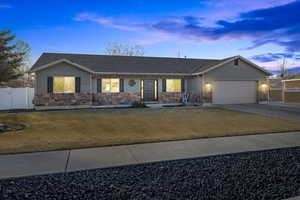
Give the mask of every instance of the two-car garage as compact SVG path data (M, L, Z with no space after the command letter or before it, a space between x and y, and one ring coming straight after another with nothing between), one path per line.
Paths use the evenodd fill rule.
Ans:
M257 81L214 81L212 84L212 103L215 104L239 104L252 103L256 103L257 101Z
M257 103L260 101L264 101L268 96L268 92L266 84L266 77L271 74L253 63L247 60L240 57L241 58L232 61L225 62L216 66L205 71L202 76L203 94L208 102L215 104L252 104Z

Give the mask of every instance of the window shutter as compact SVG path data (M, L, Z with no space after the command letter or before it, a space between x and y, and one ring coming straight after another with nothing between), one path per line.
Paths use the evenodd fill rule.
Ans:
M120 85L120 92L124 92L124 79L120 79L119 83Z
M162 92L166 92L166 79L162 79Z
M102 79L97 79L97 93L101 93L102 91Z
M81 84L80 77L76 77L75 80L75 91L76 93L80 93Z
M185 79L181 79L181 92L185 92Z
M47 82L47 92L49 93L53 93L53 77L48 77Z

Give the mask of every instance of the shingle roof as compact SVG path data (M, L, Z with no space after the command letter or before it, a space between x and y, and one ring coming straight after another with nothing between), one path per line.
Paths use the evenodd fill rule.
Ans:
M128 56L95 55L81 54L48 53L43 53L36 63L32 66L31 70L37 69L42 66L58 60L65 59L85 67L95 72L99 72L130 73L161 73L190 74L198 71L204 69L208 68L224 61L225 59L220 60L214 59L201 59L179 58L155 57Z

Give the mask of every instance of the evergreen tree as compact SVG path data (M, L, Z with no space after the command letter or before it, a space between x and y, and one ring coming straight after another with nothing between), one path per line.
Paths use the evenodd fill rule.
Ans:
M3 82L7 82L10 80L15 79L22 75L21 68L24 55L24 53L22 52L18 52L16 49L16 44L13 44L15 36L10 34L12 33L8 30L4 30L6 31L0 31L0 83Z

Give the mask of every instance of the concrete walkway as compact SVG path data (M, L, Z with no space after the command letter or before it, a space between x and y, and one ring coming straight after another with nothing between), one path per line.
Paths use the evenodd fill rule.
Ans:
M221 154L277 148L300 146L300 132L291 132L287 133L280 133L242 136L224 137L178 141L129 145L97 148L82 149L67 151L59 151L32 153L13 155L0 155L0 178L4 178L54 173L68 171L73 171L87 169L126 165L133 164L157 161L178 159L189 158ZM71 155L67 165L68 152Z

